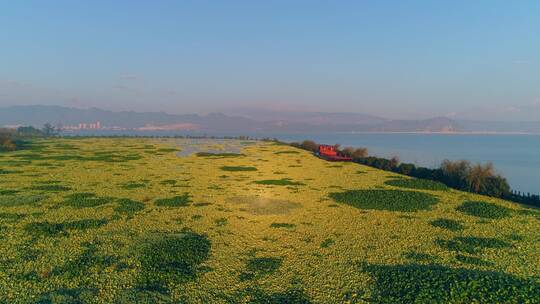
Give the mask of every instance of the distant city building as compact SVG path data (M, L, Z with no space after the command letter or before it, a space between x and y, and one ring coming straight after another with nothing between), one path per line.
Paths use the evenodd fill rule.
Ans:
M96 121L95 123L84 123L82 122L78 124L78 128L77 126L66 126L65 129L70 129L74 130L79 129L79 130L88 129L102 129L102 126L100 121Z

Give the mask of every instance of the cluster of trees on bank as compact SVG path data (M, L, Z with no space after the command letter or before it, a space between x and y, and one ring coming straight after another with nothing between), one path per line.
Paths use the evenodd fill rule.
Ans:
M401 163L398 157L393 157L389 159L371 156L368 156L368 148L356 148L348 147L341 149L339 145L334 146L342 155L352 157L354 162L377 168L382 170L395 172L417 178L433 180L440 182L452 188L460 190L509 200L521 203L540 207L540 196L512 191L506 179L496 172L492 163L480 164L481 163L473 164L465 160L454 161L448 160L443 161L438 168L430 168L422 167L409 163ZM306 140L300 143L292 143L290 145L316 153L320 144L310 140Z
M22 126L15 129L13 128L0 128L0 152L4 151L12 151L22 149L28 144L28 139L38 137L46 137L53 136L57 135L60 130L50 124L45 124L42 129L40 129L30 126Z

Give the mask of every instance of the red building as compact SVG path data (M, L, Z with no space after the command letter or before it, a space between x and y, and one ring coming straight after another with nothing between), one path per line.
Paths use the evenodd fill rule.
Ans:
M342 155L338 152L334 146L328 145L320 145L318 151L317 155L323 159L330 161L352 161L352 158Z

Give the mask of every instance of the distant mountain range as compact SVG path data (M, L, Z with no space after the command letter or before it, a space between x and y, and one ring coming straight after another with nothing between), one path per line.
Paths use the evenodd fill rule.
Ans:
M54 106L34 105L36 106L15 106L0 108L0 126L28 125L41 126L46 123L61 124L65 126L77 126L82 123L92 123L99 121L103 127L142 130L185 130L207 132L257 132L282 133L349 132L496 132L540 133L540 122L518 122L514 123L502 122L461 121L443 117L420 120L395 120L357 113L290 112L249 111L239 114L231 114L215 113L206 115L188 114L177 115L160 112L138 112L126 111L116 112L94 108L83 109Z

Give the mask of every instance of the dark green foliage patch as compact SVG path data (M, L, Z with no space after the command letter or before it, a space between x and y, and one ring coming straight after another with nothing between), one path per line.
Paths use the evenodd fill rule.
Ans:
M478 217L492 219L500 219L512 216L511 215L511 209L491 203L480 201L467 201L460 206L455 209L466 214Z
M165 207L184 207L188 206L191 201L190 195L187 193L183 193L185 194L179 196L175 196L170 198L157 199L154 203L158 206Z
M437 240L436 243L443 248L451 251L462 252L473 254L478 253L485 249L499 249L510 248L512 245L506 241L494 238L478 237L456 237L451 240Z
M450 268L442 266L411 264L413 265L371 265L363 266L362 270L371 274L374 279L371 299L373 303L497 303L533 303L540 302L540 284L533 280L524 279L498 272L472 270L460 268Z
M435 196L422 192L395 190L351 190L343 192L330 193L330 197L339 203L347 204L360 209L370 209L405 212L414 212L422 210L430 210L432 206L436 204L438 200Z
M294 181L289 178L283 178L281 179L275 179L263 180L255 181L254 183L262 185L272 185L289 186L293 186L304 185L304 183Z
M34 206L36 205L46 198L46 196L40 195L19 195L15 196L0 196L0 206L6 207L25 206Z
M329 247L335 243L336 242L332 239L328 238L326 239L322 242L320 246L321 248L325 248Z
M102 270L119 262L116 257L100 254L96 244L88 243L82 243L83 250L82 253L77 257L67 260L65 264L60 267L54 269L53 275L67 276L69 279L82 276L87 275L90 268L94 267L100 270Z
M127 183L122 185L121 187L128 190L130 189L143 188L147 187L147 184L142 182L129 182Z
M9 213L1 212L0 215L0 220L4 220L6 221L13 222L17 221L26 217L26 214L13 213Z
M65 204L72 207L79 208L88 208L95 207L113 202L115 199L108 197L98 197L93 193L84 192L80 193L76 193L69 195L65 197Z
M281 266L283 259L280 257L261 257L257 258L251 258L247 261L246 265L246 269L240 276L240 280L248 280L272 274Z
M172 179L167 179L169 180L163 180L159 183L162 185L174 185L178 182L177 181Z
M455 232L461 231L465 228L463 224L460 222L456 220L440 218L430 222L431 226L442 228Z
M125 199L121 199L117 200L118 206L113 209L118 213L126 215L131 216L138 212L143 210L145 208L145 204L141 202L135 201L130 199L124 198Z
M83 304L95 302L99 290L87 288L75 288L69 289L65 288L61 288L56 290L44 293L38 297L35 303L38 304Z
M257 168L248 166L222 166L220 169L224 171L236 172L241 171L257 171Z
M290 150L287 150L283 151L278 151L273 154L297 154L301 153L298 151Z
M290 229L295 227L296 226L295 224L287 223L273 223L269 226L272 228L285 228Z
M52 223L48 221L40 222L35 222L29 223L24 226L24 230L29 234L35 237L45 236L49 236L66 235L69 230L85 230L98 228L108 223L108 221L104 219L96 220L98 219L83 219L85 220L70 221L58 223Z
M183 233L173 234L154 235L148 239L143 241L137 253L141 267L140 277L138 284L142 288L146 290L167 290L167 285L172 284L182 284L195 278L200 269L200 264L207 260L210 255L211 242L203 235L188 231Z
M20 192L19 190L13 190L7 189L5 190L0 190L0 196L7 195L12 195L16 194Z
M402 255L406 258L417 263L432 263L436 261L436 257L433 256L425 253L417 252L413 251L409 251Z
M458 254L456 257L456 261L457 260L460 262L472 265L479 266L492 266L494 265L492 262L486 261L476 257Z
M36 185L31 187L32 190L36 190L50 192L59 192L72 190L70 189L72 188L65 186L53 184L47 184L45 185Z
M288 289L282 292L277 292L271 293L259 290L251 290L247 291L250 299L247 303L254 304L308 304L312 303L309 297L305 294L303 290L296 288Z
M384 184L397 187L412 189L427 190L448 190L449 188L445 185L441 183L425 179L416 179L401 178L397 179L387 180Z

